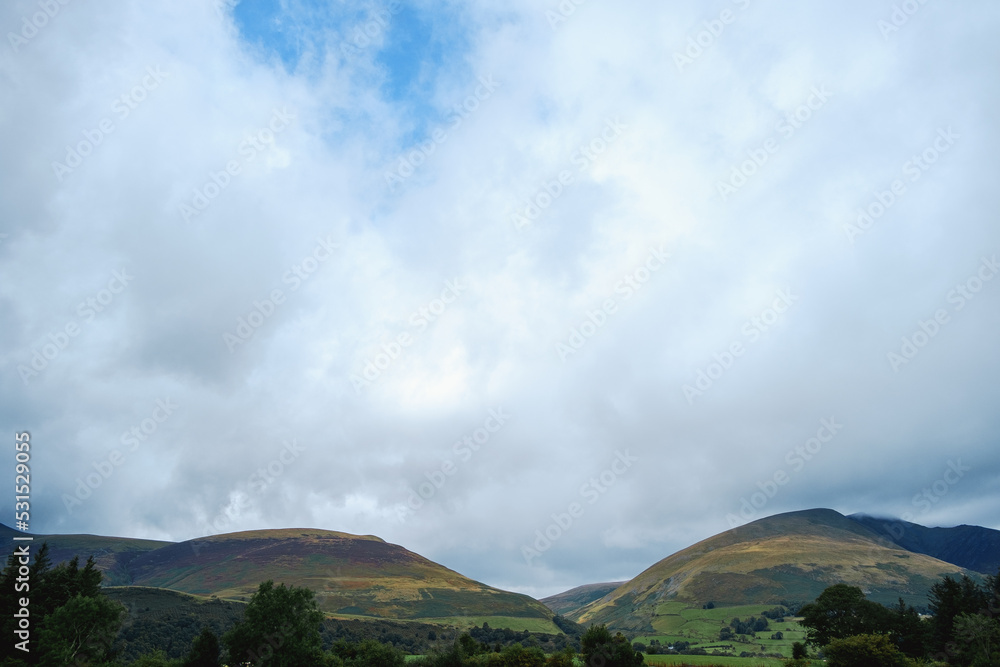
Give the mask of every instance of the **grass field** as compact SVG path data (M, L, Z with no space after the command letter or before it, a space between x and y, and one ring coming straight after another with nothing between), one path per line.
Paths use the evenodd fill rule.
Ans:
M689 665L709 666L714 665L730 667L730 666L749 667L781 667L783 663L779 659L705 656L661 655L646 656L645 664L670 666Z
M654 638L665 646L680 641L690 642L692 647L731 646L728 650L738 655L742 652L777 653L790 658L793 642L805 642L805 630L797 621L790 618L780 622L769 619L769 630L757 633L757 639L750 637L744 642L733 639L723 642L719 640L719 631L734 618L746 619L751 616L759 616L765 611L773 609L775 605L750 605L705 609L690 606L682 602L669 602L659 604L651 624L657 633L636 637L633 641L649 645ZM688 659L688 664L707 664L730 664L746 666L780 664L778 659L752 658L730 658L738 662L717 662L722 659L709 656L675 656L649 655L646 660L651 664L662 664L666 665L683 664L682 659ZM783 639L770 639L771 635L780 631Z

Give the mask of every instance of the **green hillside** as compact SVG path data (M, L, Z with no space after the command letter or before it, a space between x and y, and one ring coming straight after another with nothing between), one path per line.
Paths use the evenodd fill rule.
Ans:
M32 552L36 552L43 542L48 544L50 558L54 564L68 560L78 555L82 566L88 557L93 556L97 566L105 574L105 585L126 585L132 583L129 565L137 557L173 543L163 541L116 537L108 537L85 534L55 535L34 535L17 531L0 523L0 536L7 545L13 544L12 537L17 536L34 536Z
M775 604L785 601L802 603L812 600L827 587L839 582L861 587L871 600L891 604L900 597L912 604L925 605L928 588L946 574L963 574L962 568L893 546L883 546L876 533L832 510L819 509L776 515L721 533L663 559L601 599L566 616L580 623L604 623L619 629L640 632L653 632L663 603L676 601L699 606L710 601L720 606Z
M553 611L559 614L566 615L598 599L611 592L626 582L612 582L608 583L586 584L539 600Z
M414 553L376 537L309 529L287 529L238 532L169 545L134 558L129 567L134 584L237 600L249 599L261 581L268 579L314 590L321 609L338 617L413 620L456 624L456 617L473 617L495 624L494 617L506 627L520 626L535 631L557 633L550 610L529 596L503 591L470 579Z
M47 541L54 564L78 555L82 563L91 554L105 575L105 585L149 587L237 601L247 601L261 582L269 579L314 590L321 610L341 619L421 621L444 626L466 627L483 622L516 630L560 634L559 628L552 622L553 612L531 597L501 590L482 584L378 537L311 529L243 531L177 543L86 535L35 535L35 546ZM12 536L25 535L0 524L0 533L10 545Z

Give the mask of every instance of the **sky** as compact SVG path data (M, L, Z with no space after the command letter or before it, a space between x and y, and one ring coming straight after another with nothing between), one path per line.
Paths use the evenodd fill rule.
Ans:
M902 518L931 527L971 524L1000 529L1000 326L999 127L1000 6L989 0L805 3L746 0L604 3L593 0L393 2L274 0L88 3L14 0L0 8L0 429L30 442L30 530L181 540L248 529L307 527L377 535L487 584L540 597L586 583L627 579L679 549L740 524L776 513L818 507ZM15 524L11 491L0 497L2 523ZM1 466L15 473L14 446Z

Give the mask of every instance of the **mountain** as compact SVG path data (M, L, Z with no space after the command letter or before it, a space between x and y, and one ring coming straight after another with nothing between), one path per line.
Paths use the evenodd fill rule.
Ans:
M87 558L92 555L98 568L105 574L105 585L125 585L131 583L129 564L136 558L144 554L170 544L163 541L99 536L87 534L55 535L33 535L15 530L0 523L0 537L6 545L11 545L15 536L34 536L32 554L36 553L43 541L48 543L50 560L55 564L69 560L74 556L79 556L81 566L85 563Z
M996 575L1000 569L1000 531L983 527L964 525L948 528L930 528L898 519L888 518L878 518L863 514L852 514L847 517L869 528L884 538L907 550L936 558L982 574Z
M566 615L606 595L626 582L611 582L582 585L555 595L540 599L540 602L557 614Z
M620 630L652 631L662 603L674 600L699 605L713 602L718 606L810 602L831 584L844 583L861 587L871 600L891 604L900 597L915 605L925 604L928 588L946 574L960 575L962 568L931 557L888 545L874 531L830 509L816 509L775 515L723 532L663 559L607 595L567 615L572 620L582 624L603 623Z
M269 579L314 590L320 609L341 618L415 620L446 625L469 625L486 621L495 627L560 634L552 620L554 613L537 601L525 595L500 590L468 578L412 552L374 536L310 529L286 529L237 532L177 543L168 543L90 536L35 536L35 546L46 540L53 552L53 562L64 560L67 554L80 554L81 560L100 551L99 565L113 583L168 589L200 596L213 596L233 600L248 600L261 582ZM16 533L8 528L8 537Z

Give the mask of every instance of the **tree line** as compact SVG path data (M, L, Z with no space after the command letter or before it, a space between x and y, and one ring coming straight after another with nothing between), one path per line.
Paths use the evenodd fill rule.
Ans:
M813 602L801 608L802 623L807 629L807 643L826 659L828 667L908 667L930 661L961 667L1000 667L1000 572L995 576L987 576L982 585L965 575L959 578L948 576L932 586L928 595L930 616L922 617L913 606L908 605L900 598L897 604L887 607L867 599L860 588L839 584L829 587ZM796 642L790 664L807 664L808 646Z

